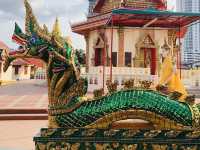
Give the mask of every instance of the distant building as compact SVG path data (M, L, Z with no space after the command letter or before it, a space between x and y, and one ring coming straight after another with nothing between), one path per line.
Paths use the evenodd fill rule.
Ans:
M93 10L93 9L95 5L97 0L89 0L89 7L88 12L88 16L93 16L94 15Z
M183 46L182 57L184 58L181 60L185 62L183 63L187 63L196 62L200 61L200 24L197 24L190 27L189 26L189 30L186 35L186 36L183 41ZM200 12L200 0L176 0L177 10L177 11L188 12Z
M29 59L24 59L31 64L32 64L31 68L31 72L30 75L31 79L46 79L46 65L42 60L33 58L27 58Z
M31 78L31 69L33 65L25 60L21 59L19 59L15 60L12 64L12 79L15 80L26 80Z
M7 82L12 81L12 67L10 66L6 72L3 71L3 67L4 63L3 59L0 57L0 82L5 81ZM0 42L0 49L9 51L9 49L7 45L1 41Z
M11 65L5 73L3 70L4 60L1 56L0 58L0 82L8 82L18 80L35 79L45 79L46 77L46 67L45 63L38 59L32 58L27 58L14 60ZM5 52L6 51L11 53L9 54L14 54L17 52L13 50L11 52L7 45L0 41L0 49L4 50L3 51L3 56Z

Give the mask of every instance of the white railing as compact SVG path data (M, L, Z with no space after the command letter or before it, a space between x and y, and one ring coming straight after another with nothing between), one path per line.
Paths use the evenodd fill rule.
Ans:
M138 68L120 67L113 67L112 72L112 81L118 83L118 88L122 88L124 81L132 79L134 79L136 85L140 84L139 83L139 81L148 80L148 81L152 81L155 86L158 82L158 76L154 76L150 75L150 69L148 68ZM89 83L89 92L91 92L97 89L103 88L103 80L105 86L107 80L110 80L110 69L109 67L105 67L104 76L103 73L103 67L91 67L88 74L87 74L83 68L81 71L82 76L87 78ZM105 87L106 90L106 85Z
M125 75L139 75L143 74L147 75L150 74L150 68L139 68L123 67L113 67L112 70L112 74L115 75L121 74L122 76L122 74ZM89 72L89 74L102 74L103 72L103 67L101 66L99 67L90 67ZM110 74L110 67L105 67L104 73L107 75L108 74Z
M139 68L119 67L113 67L112 74L113 74L112 77L113 81L115 81L119 83L119 88L121 88L124 80L134 79L136 84L140 83L139 82L139 81L144 80L152 81L154 85L157 85L159 80L159 77L150 75L150 69L148 68ZM103 67L90 67L89 73L86 73L85 68L82 68L81 72L82 76L87 77L89 82L89 91L93 91L94 89L98 89L103 87ZM200 88L200 70L182 70L182 81L187 88ZM106 81L110 79L110 69L109 67L105 67L104 78L105 84L106 82Z

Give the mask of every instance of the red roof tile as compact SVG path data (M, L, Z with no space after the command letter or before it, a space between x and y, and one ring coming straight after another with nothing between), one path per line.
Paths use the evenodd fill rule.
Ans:
M35 67L39 67L43 68L45 65L45 64L42 60L33 58L25 58L24 60L31 64L37 66Z
M13 66L17 66L28 65L32 65L30 63L25 60L21 59L17 59L13 61Z

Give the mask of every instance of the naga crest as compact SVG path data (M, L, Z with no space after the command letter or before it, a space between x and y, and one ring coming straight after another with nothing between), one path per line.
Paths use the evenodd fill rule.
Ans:
M55 32L49 33L48 29L45 24L43 27L40 27L35 16L34 15L32 11L32 9L27 0L24 0L24 2L26 10L25 29L25 33L24 34L16 22L15 24L15 28L14 33L12 37L13 41L20 45L20 49L15 56L10 56L9 61L9 63L15 59L19 58L28 57L32 57L36 58L41 59L48 64L48 60L50 56L54 54L52 53L56 53L56 57L62 61L67 61L65 62L69 65L78 65L78 61L76 57L77 56L72 56L73 54L73 49L70 43L60 35ZM9 65L9 64L4 67L4 71L7 71L6 70ZM67 68L65 67L67 66L63 65L62 69Z

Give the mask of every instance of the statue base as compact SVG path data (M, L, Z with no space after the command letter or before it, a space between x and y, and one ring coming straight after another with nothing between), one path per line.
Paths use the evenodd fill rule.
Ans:
M195 150L200 150L200 131L186 131L164 130L143 130L121 129L117 130L113 129L75 129L61 128L53 129L43 128L38 136L34 137L35 145L35 150L186 150L190 149Z

